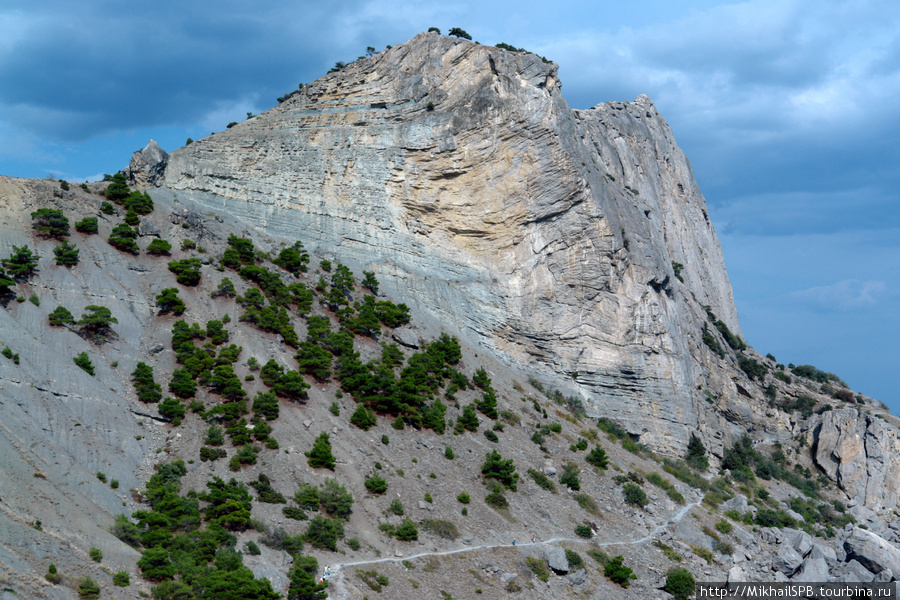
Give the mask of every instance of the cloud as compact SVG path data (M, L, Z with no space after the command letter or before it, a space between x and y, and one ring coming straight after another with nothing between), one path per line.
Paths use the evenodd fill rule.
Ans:
M896 209L897 197L875 186L866 186L840 190L781 192L775 192L741 195L718 200L711 204L717 230L720 235L795 236L813 233L829 234L843 231L882 230L900 227L900 213Z
M818 286L795 292L789 296L793 299L819 309L826 310L852 311L862 309L870 309L880 302L886 289L885 281L862 281L855 279L847 279L828 286Z

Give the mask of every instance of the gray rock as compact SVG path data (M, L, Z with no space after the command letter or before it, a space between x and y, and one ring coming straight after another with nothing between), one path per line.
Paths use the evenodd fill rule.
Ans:
M409 348L416 349L420 348L419 338L412 329L405 327L398 327L393 330L392 335L392 339L401 345Z
M824 558L814 558L810 557L804 560L799 570L791 579L792 581L803 582L825 582L830 581L829 571L828 566Z
M900 551L881 537L871 532L858 528L854 528L849 537L845 540L844 545L848 560L856 560L868 570L876 574L886 569L890 570L894 573L900 573Z
M167 164L168 154L158 146L157 142L151 139L145 148L133 154L129 165L124 171L131 185L137 184L137 186L144 188L155 185L161 180Z
M773 558L772 562L772 566L775 570L784 574L789 577L793 575L802 564L803 559L791 545L783 544Z
M866 520L875 516L869 509L877 511L897 507L900 490L900 454L895 449L900 447L900 430L884 420L851 408L824 412L816 416L806 425L809 430L818 432L814 462L852 498L851 515L855 511L858 519Z
M765 542L772 544L780 543L784 538L783 534L777 529L769 527L761 528L758 533L759 537Z
M567 573L569 570L569 566L564 549L556 546L545 546L543 551L544 557L551 569L560 573Z
M288 588L289 582L287 575L283 572L284 568L282 557L270 557L269 561L262 555L254 556L246 554L243 558L243 564L253 572L255 578L264 578L270 581L274 590L281 593L286 593Z
M833 562L837 561L837 555L835 550L829 546L821 544L814 543L809 554L809 558L821 558L829 562Z
M844 575L839 579L844 582L870 582L874 579L874 574L857 561L852 559L844 564L842 568Z
M160 231L159 227L153 219L145 216L146 217L141 217L137 228L139 236L149 236L160 237Z
M502 574L500 578L501 582L504 586L510 581L514 580L518 575L515 573L511 573L507 572Z
M583 585L586 580L586 572L584 568L580 568L567 576L567 580L570 585L574 586Z
M785 530L785 542L790 544L797 552L801 556L805 556L809 553L813 546L813 540L811 536L804 531L796 530Z
M743 514L747 511L749 505L746 496L738 494L732 498L723 503L721 507L723 512L727 510L736 510Z
M733 565L729 570L727 576L727 582L731 583L738 582L745 582L749 580L745 571L742 567L738 565Z

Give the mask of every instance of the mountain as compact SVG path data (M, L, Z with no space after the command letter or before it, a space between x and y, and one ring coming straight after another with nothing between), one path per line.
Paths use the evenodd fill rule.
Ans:
M267 597L248 572L285 593L309 554L334 568L332 598L361 597L383 587L395 598L419 593L556 599L570 590L592 597L648 597L664 586L669 568L682 565L698 580L892 580L899 536L892 526L900 474L897 421L880 403L852 392L836 375L760 356L743 340L719 243L691 169L666 122L646 96L578 111L565 104L555 64L533 55L426 32L291 92L273 109L167 154L151 141L111 183L84 184L0 177L0 257L11 275L23 246L38 253L35 271L10 278L0 312L0 381L0 597L72 598L85 575L103 585L103 597L176 596L176 584L139 561L153 555L199 598L241 589L245 597ZM304 508L290 497L313 486L326 491L332 477L354 497L352 513ZM58 305L84 320L95 305L110 309L113 333L99 337L88 323L49 323ZM305 456L327 432L336 461L332 469L311 466ZM307 528L313 523L342 524L336 554ZM39 210L58 211L73 224L69 236L37 230L51 217ZM57 265L54 249L64 237L79 248L77 265ZM617 554L638 578L626 589L614 573ZM173 380L198 391L161 404ZM228 521L221 495L248 509ZM608 470L586 459L600 447L608 456ZM129 515L141 534L125 535L119 514ZM72 360L83 352L94 367L91 375ZM112 585L113 572L129 573L130 586ZM405 518L418 528L417 540L404 539ZM60 584L45 578L49 563L59 566ZM184 315L172 315L172 295L184 300ZM211 440L210 427L224 429L224 446ZM200 534L228 531L213 543ZM82 225L96 217L96 236Z
M717 374L700 339L707 307L737 335L740 330L721 249L691 169L668 126L647 97L573 112L563 98L556 65L531 54L507 52L428 32L412 40L318 80L272 110L173 152L156 185L213 208L224 208L247 223L289 237L303 237L318 251L339 255L349 265L374 269L387 291L413 297L415 312L429 315L436 327L451 327L511 364L527 364L553 385L584 400L593 414L610 414L648 445L671 452L686 447L688 426L711 418L701 390L733 396L735 384Z

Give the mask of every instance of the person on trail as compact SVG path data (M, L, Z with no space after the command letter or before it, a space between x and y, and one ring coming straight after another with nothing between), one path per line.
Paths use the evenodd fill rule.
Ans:
M516 544L516 539L514 538L512 542L512 545L515 546Z
M533 544L536 543L536 535L534 534L532 534L532 542Z

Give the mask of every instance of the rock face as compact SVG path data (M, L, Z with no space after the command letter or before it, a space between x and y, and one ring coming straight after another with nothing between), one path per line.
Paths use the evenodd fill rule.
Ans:
M896 507L900 487L900 430L884 420L853 409L842 409L823 413L819 422L810 423L810 427L818 430L816 450L814 457L816 464L850 496L873 510Z
M140 151L134 153L129 165L124 172L130 183L142 187L155 185L164 173L167 164L168 156L166 152L159 147L155 140L151 139L147 146Z
M711 417L700 390L706 388L727 397L735 396L735 379L700 341L707 307L735 333L740 330L719 244L689 165L666 123L645 95L632 102L599 105L587 111L572 110L561 95L556 66L532 54L512 52L428 33L319 79L279 106L219 134L195 142L170 154L162 177L148 175L146 180L212 208L226 210L249 224L302 242L326 254L333 252L352 268L374 270L387 293L403 292L415 313L432 315L432 328L451 327L510 363L528 364L537 378L583 399L592 413L614 417L643 442L663 450L682 453L690 430Z

